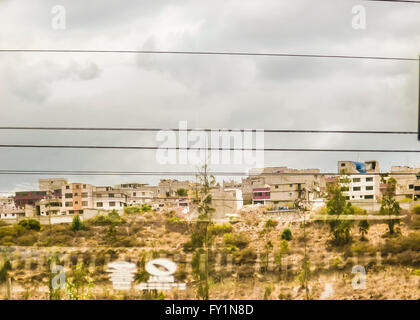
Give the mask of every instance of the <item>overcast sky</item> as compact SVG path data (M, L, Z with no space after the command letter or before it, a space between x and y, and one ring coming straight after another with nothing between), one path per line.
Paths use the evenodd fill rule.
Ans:
M35 53L0 53L0 126L176 127L182 119L192 128L385 130L417 130L417 114L418 63L414 62L291 58L213 56ZM81 0L43 1L0 0L0 49L58 49L240 51L416 57L420 54L420 5L401 3L383 3L348 0L271 0L199 1ZM0 149L0 169L55 170L190 171L196 167L184 165L158 165L154 151L91 150ZM420 149L416 136L265 134L265 147L329 148ZM65 144L158 145L155 133L99 132L63 132L1 131L0 144ZM305 153L278 152L265 154L265 166L287 166L295 168L319 168L323 171L336 171L337 160L379 160L382 171L389 170L391 165L420 166L420 154L340 153ZM0 176L0 191L37 188L37 176ZM70 177L70 181L79 181L102 185L128 181L157 183L158 177ZM352 29L352 7L361 4L367 8L367 27L364 31ZM66 30L56 30L51 27L52 9L57 4L66 8ZM246 166L212 167L216 171L242 171Z

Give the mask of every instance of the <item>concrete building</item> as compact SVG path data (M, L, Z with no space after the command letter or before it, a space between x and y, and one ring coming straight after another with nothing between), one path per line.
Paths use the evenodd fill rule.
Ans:
M39 190L42 191L48 191L53 192L56 190L61 190L63 186L67 185L68 183L67 179L63 178L48 178L44 179L40 179L38 180Z
M309 200L317 198L324 192L326 187L325 180L319 169L295 169L284 167L270 167L262 169L254 169L250 171L250 176L242 180L242 188L243 197L245 202L278 204L291 205L301 196L304 200ZM261 192L266 194L262 196L257 195ZM270 192L270 198L267 197L267 192ZM263 190L258 190L262 188Z
M380 197L380 176L376 173L379 173L379 165L378 161L355 162L356 161L338 161L338 172L341 174L339 180L340 184L344 186L346 191L343 192L347 200L361 202L376 202Z
M36 209L38 214L42 216L55 215L60 215L62 212L62 199L56 198L52 199L45 199L41 200L36 203Z
M83 214L83 210L89 208L95 208L94 204L93 193L95 188L93 185L80 183L71 183L62 187L62 193L61 204L62 202L61 213L64 214Z
M397 200L402 200L406 198L413 199L420 199L420 168L414 168L406 166L392 166L391 169L390 177L394 178L397 182L396 195L395 195Z
M151 186L147 184L133 183L125 183L119 184L114 186L114 188L122 190L127 196L127 205L131 206L134 205L140 205L152 202L158 195L158 187L154 186Z
M126 205L127 207L127 201L128 197L126 193L121 189L116 189L110 186L103 186L101 187L94 187L93 198L94 204L94 208L99 209L108 210L112 210L116 209L116 210L121 212Z
M182 181L171 179L164 179L159 181L157 192L159 196L176 196L176 194L177 190L182 189L190 190L193 186L193 184L189 181Z
M210 191L213 200L212 203L212 207L216 210L213 214L213 218L217 219L221 219L226 217L226 215L237 213L243 206L242 190L235 188L215 188Z

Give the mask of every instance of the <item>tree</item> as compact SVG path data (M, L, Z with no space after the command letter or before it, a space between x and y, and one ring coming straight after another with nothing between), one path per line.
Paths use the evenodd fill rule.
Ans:
M105 237L107 240L109 244L113 244L116 240L116 229L114 224L111 224L108 229L106 233Z
M80 218L80 216L78 214L73 217L73 218L71 226L71 230L76 231L78 231L84 229L84 225Z
M386 180L386 189L384 194L382 198L380 212L381 215L396 216L400 215L401 209L399 202L395 200L395 194L397 183L394 178L390 178ZM389 219L388 221L389 235L393 235L395 232L394 226L399 224L399 219Z
M176 194L177 196L184 197L188 195L188 190L184 188L179 188L181 189L177 189Z
M19 221L18 225L22 226L23 227L28 230L40 231L41 227L40 223L38 220L32 219L24 219L20 221Z
M350 215L354 214L354 209L350 202L346 204L346 198L343 194L343 192L347 187L339 184L340 183L336 183L329 185L328 189L329 199L326 204L327 210L328 215L336 217L329 220L330 231L332 236L332 243L336 245L343 245L348 243L351 239L351 233L350 233L353 222L347 219L345 220L340 218L341 215ZM341 179L341 183L347 184L348 179Z
M292 240L292 233L290 229L289 228L285 228L285 230L284 228L281 235L281 239L284 240L288 241Z
M91 293L93 286L93 280L89 277L83 262L77 264L73 269L73 277L67 280L65 287L70 300L87 300L93 298Z
M369 223L367 219L364 219L359 222L359 231L361 235L361 239L359 239L363 241L366 240L365 234L366 235L367 235L369 227L370 227Z
M194 202L197 206L198 214L198 218L194 225L191 237L191 242L196 250L193 259L193 274L197 280L198 284L197 291L197 296L205 300L209 300L209 253L213 237L209 229L212 223L212 214L215 210L212 206L212 198L210 191L211 186L215 185L215 178L208 175L208 168L206 164L202 168L203 170L196 176L201 186L196 192Z

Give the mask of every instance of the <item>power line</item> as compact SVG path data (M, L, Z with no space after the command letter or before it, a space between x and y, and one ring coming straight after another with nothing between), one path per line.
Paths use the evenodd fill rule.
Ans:
M282 53L268 53L246 52L211 51L167 51L145 50L89 50L67 49L0 49L0 53L100 53L107 54L105 53L124 54L162 54L185 55L206 55L237 56L255 56L278 57L314 58L350 59L371 60L382 60L405 61L419 61L419 58L397 57L369 56L345 55L308 54Z
M235 147L227 148L215 148L207 147L209 148L199 147L174 147L152 146L115 146L93 145L35 145L27 144L29 145L17 144L1 144L0 148L36 148L59 149L100 149L123 150L186 150L198 151L202 150L225 151L253 151L276 152L360 152L383 153L420 153L420 150L400 149L341 149L319 148L233 148Z
M343 134L386 134L409 135L417 135L417 131L388 131L382 130L378 131L366 130L323 130L277 129L239 129L231 128L233 129L222 128L218 129L214 128L202 128L204 129L196 128L187 129L179 128L133 128L125 127L127 128L117 127L45 127L23 126L0 126L0 130L29 130L52 131L127 131L150 132L168 131L181 132L248 132L260 131L266 133L320 133Z
M409 1L411 0L365 0L363 1L379 2L387 2L404 3L413 3L420 4L420 1L413 0Z

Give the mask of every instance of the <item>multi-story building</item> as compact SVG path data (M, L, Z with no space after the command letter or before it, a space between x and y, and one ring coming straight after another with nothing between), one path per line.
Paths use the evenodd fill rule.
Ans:
M210 191L212 198L212 207L216 210L213 214L213 218L217 219L227 217L225 215L234 214L243 207L243 203L242 192L240 189L234 188L215 188Z
M271 202L271 198L270 191L271 189L269 185L265 185L263 186L259 186L252 189L252 203L255 204L268 204Z
M38 214L42 216L54 215L58 215L61 214L62 210L62 199L56 198L52 198L54 199L45 199L41 200L36 203L36 209Z
M376 173L379 173L379 165L378 161L354 162L356 161L338 161L338 171L340 175L340 184L344 186L345 190L343 193L346 197L347 200L365 202L376 202L380 196L380 176Z
M71 183L62 187L62 196L61 200L62 204L61 211L62 214L83 214L83 210L87 208L94 208L93 192L95 188L93 185L80 183Z
M261 170L255 169L251 170L250 176L242 180L242 189L243 197L245 202L262 203L285 204L293 204L299 198L306 200L311 200L320 197L321 193L325 190L325 180L319 169L293 169L285 167L269 167ZM267 195L259 196L260 191L266 194L269 192L270 196L268 199ZM258 190L262 188L263 190Z
M115 188L123 191L127 196L127 205L131 206L132 205L139 205L152 202L158 195L157 191L158 187L154 186L151 186L147 184L133 183L125 183L119 184L114 186Z
M178 189L184 189L188 190L192 188L192 183L189 181L181 181L170 179L164 179L159 181L157 193L160 196L175 196Z
M93 193L94 203L94 207L97 209L111 210L115 209L119 211L123 209L127 204L128 195L121 189L116 189L110 186L103 186L101 187L96 187Z
M397 200L402 200L405 198L413 199L420 198L420 168L414 168L406 166L392 166L391 169L390 177L394 178L397 182L396 193L395 195Z
M67 185L68 183L67 179L63 178L49 178L45 179L40 179L38 180L39 190L42 191L48 191L53 192L56 190L61 190L63 186Z

